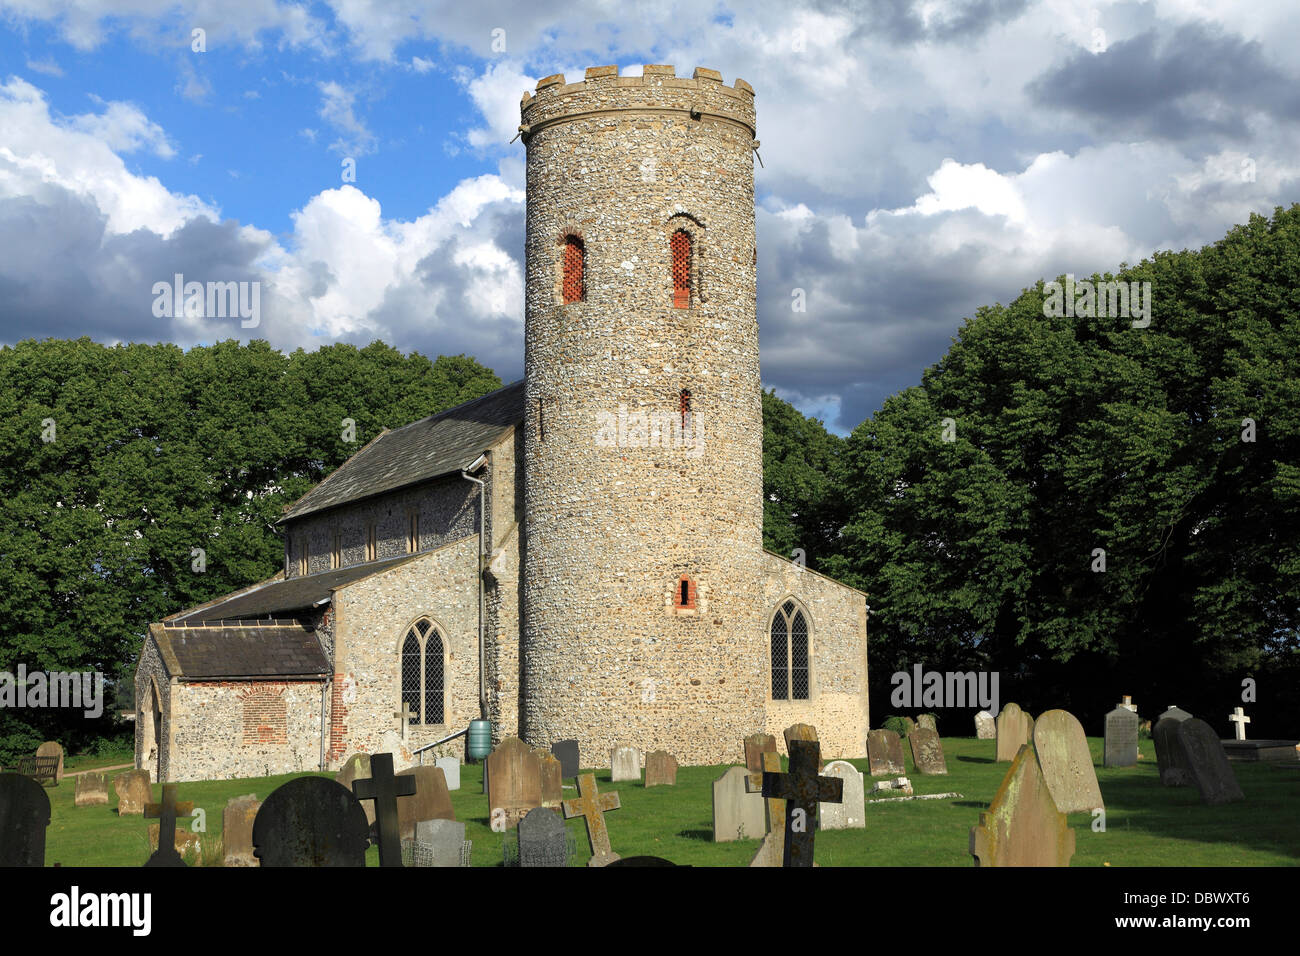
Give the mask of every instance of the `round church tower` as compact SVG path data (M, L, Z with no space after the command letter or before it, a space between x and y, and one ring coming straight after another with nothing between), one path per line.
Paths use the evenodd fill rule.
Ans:
M547 77L522 98L520 131L527 148L525 502L521 732L534 746L577 737L586 766L602 766L615 745L667 750L685 764L737 760L744 736L764 729L766 651L760 579L762 560L762 425L757 322L753 152L755 144L754 90L741 79L728 88L715 70L696 69L692 79L677 78L671 66L646 66L643 77L621 77L614 66L587 69L584 82L566 84L563 74Z

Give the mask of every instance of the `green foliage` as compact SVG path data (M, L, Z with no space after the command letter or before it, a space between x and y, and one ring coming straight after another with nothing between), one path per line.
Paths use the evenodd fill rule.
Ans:
M764 548L789 559L796 549L802 549L808 567L818 571L834 546L834 541L844 517L831 482L831 467L844 441L826 431L822 421L806 417L771 391L762 394L764 434L763 450Z
M881 723L881 729L893 731L901 738L906 738L911 725L906 717L890 716L886 717Z

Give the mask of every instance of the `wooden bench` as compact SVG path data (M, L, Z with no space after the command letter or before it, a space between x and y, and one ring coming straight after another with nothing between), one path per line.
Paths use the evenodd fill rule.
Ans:
M30 777L46 786L57 786L57 774L60 758L56 756L44 757L38 756L20 757L15 767L16 772Z

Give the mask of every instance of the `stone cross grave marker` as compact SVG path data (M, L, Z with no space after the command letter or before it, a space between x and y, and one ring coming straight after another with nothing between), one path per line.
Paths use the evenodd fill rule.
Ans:
M541 766L536 754L519 738L511 737L503 740L487 759L486 765L490 815L497 820L493 827L499 832L516 827L520 819L530 810L542 805Z
M253 827L261 805L255 794L249 794L230 799L223 811L222 843L224 867L254 867L258 865L258 859L254 856L253 835Z
M996 720L996 762L1013 761L1021 746L1032 742L1032 720L1015 702L1009 702L1003 706Z
M1204 721L1193 718L1176 724L1176 741L1183 754L1191 781L1197 788L1204 804L1212 806L1244 800L1245 796L1236 779L1218 734Z
M546 808L536 808L529 811L520 822L517 829L519 866L527 868L546 867L566 867L568 860L567 831L563 821L555 812Z
M443 771L446 786L449 791L460 790L460 760L454 756L436 758L435 766Z
M579 745L576 739L557 741L551 747L552 754L560 761L562 779L571 779L576 778L579 772Z
M818 806L819 815L818 824L822 830L865 828L865 799L863 774L847 762L838 760L827 763L824 771L827 776L838 778L843 782L841 802L820 802Z
M56 786L64 777L64 749L60 743L53 741L47 741L39 745L34 756L41 757L57 757L57 763L54 782L50 786Z
M1138 733L1140 720L1136 713L1123 705L1119 705L1105 716L1103 767L1127 767L1136 765L1138 757Z
M563 801L563 810L566 818L583 817L585 822L593 856L586 865L594 867L604 866L620 857L611 850L604 812L621 809L618 792L599 793L594 774L579 775L578 782L580 797Z
M0 773L0 867L43 867L45 860L46 831L51 819L50 801L44 787L29 777L16 773Z
M562 767L559 760L550 751L538 748L533 751L538 758L541 790L541 806L546 808L555 809L560 807L563 800Z
M76 776L74 786L74 806L79 807L101 805L108 805L108 779L105 773L86 772Z
M778 797L764 798L766 806L766 833L759 849L750 863L750 867L782 867L784 862L784 844L786 801ZM762 766L758 771L750 773L746 779L746 792L762 794L764 772L781 773L780 755L774 750L760 752Z
M401 867L400 820L398 808L398 798L402 796L414 796L417 792L417 782L414 777L393 775L393 755L389 753L371 754L371 777L353 781L353 793L359 801L373 800L379 832L379 866Z
M408 702L403 702L402 709L391 715L399 720L399 728L401 739L405 742L408 738L409 728L409 722L414 719L417 715L411 711L410 706Z
M160 819L157 848L144 865L148 867L186 867L176 847L177 836L176 825L178 817L189 817L193 810L193 801L188 801L181 803L176 800L179 785L165 782L162 786L162 803L149 803L144 806L144 818L149 819Z
M634 781L641 782L640 755L636 748L624 746L616 748L611 752L611 780L615 782L626 781Z
M397 799L397 811L399 823L399 840L414 839L417 823L437 819L456 820L443 770L435 766L421 766L402 771L396 775L400 778L413 778L415 783L414 793Z
M417 845L427 849L428 856L427 861L417 857L417 865L436 867L457 867L465 865L462 861L462 854L466 852L465 824L454 820L434 819L416 823L415 841ZM553 812L545 810L553 816Z
M1014 759L987 811L981 812L978 824L970 830L969 850L977 867L1033 866L1068 866L1075 849L1075 833L1069 828L1066 816L1056 806L1031 745L1023 745Z
M1245 724L1250 723L1251 718L1245 715L1242 707L1237 706L1228 719L1235 724L1235 740L1246 740Z
M939 736L935 730L920 726L908 737L914 765L917 772L924 775L944 775L948 773L943 749Z
M820 746L818 742L786 738L790 750L789 773L764 773L764 797L777 797L787 800L783 865L787 867L811 867L814 861L815 841L814 815L819 803L837 803L842 801L843 781L835 777L819 776L817 770L820 760Z
M647 754L644 786L648 788L656 786L675 786L678 764L673 756L665 751L659 750Z
M151 801L151 790L149 780L149 772L145 770L130 770L114 776L114 788L118 797L118 816L131 815L142 815L145 804Z
M750 773L763 772L764 763L762 755L767 752L777 753L776 741L774 735L763 733L757 733L744 738L744 748L746 767Z
M898 733L890 730L879 729L869 731L866 740L868 753L869 771L872 776L898 776L905 773L901 743Z
M1157 720L1152 731L1152 738L1157 760L1157 767L1162 785L1171 787L1184 786L1191 784L1182 750L1177 741L1176 728L1178 723L1192 718L1191 714L1175 706L1170 706Z
M254 854L263 867L364 867L370 828L360 801L344 785L323 777L300 777L285 783L269 795L256 814L252 834Z
M996 722L994 716L986 710L981 710L975 716L975 721L976 735L977 739L995 739L996 735Z
M1121 704L1117 705L1127 709L1136 714L1138 710L1137 705L1133 703L1131 695L1124 695Z
M1104 807L1091 754L1083 727L1073 715L1063 709L1053 709L1039 716L1034 731L1034 748L1043 774L1058 810L1066 814L1091 810Z

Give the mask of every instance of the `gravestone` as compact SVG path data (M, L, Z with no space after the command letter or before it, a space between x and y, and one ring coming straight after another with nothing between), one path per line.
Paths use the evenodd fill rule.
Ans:
M917 772L924 775L947 775L945 756L939 736L935 730L921 726L908 737L914 765Z
M530 748L518 738L512 737L503 740L487 759L489 806L490 814L500 809L504 815L504 824L507 829L513 829L528 811L542 805L540 761Z
M1091 754L1083 727L1074 716L1065 710L1055 709L1046 712L1038 718L1034 732L1034 748L1045 780L1058 810L1066 814L1091 810L1104 807Z
M795 740L819 743L819 738L815 726L803 723L797 723L785 729L783 733L787 756L791 753L791 742ZM824 763L819 756L818 770L820 771Z
M1138 711L1137 705L1133 703L1131 695L1124 695L1121 702L1118 706L1128 709L1136 715Z
M1171 707L1164 712L1156 722L1152 731L1152 740L1156 755L1158 772L1163 785L1172 787L1185 786L1190 784L1182 748L1178 744L1176 730L1178 724L1191 718L1190 714L1176 707Z
M969 850L977 867L1023 866L1027 867L1068 866L1075 849L1075 833L1069 828L1066 816L1056 806L1031 745L1023 745L1014 759L987 811L981 812L978 824L970 830Z
M905 726L901 736L905 737L910 735L910 733L916 729L917 725L913 719L909 717L903 717L903 719Z
M1236 779L1218 735L1206 722L1192 718L1176 724L1177 741L1183 754L1191 781L1200 793L1203 803L1213 806L1244 800L1245 796Z
M114 788L118 797L118 815L143 815L145 804L151 801L152 796L148 770L130 770L114 776Z
M74 787L74 806L80 807L84 806L107 805L108 801L108 779L106 774L102 773L86 772L76 776Z
M414 839L416 824L437 819L456 820L443 770L435 766L423 766L405 770L396 775L400 778L413 777L415 782L414 794L397 799L397 810L399 829L399 839Z
M1234 725L1235 739L1241 741L1247 739L1246 734L1245 725L1251 722L1251 718L1246 716L1242 707L1237 706L1234 711L1228 718Z
M753 867L782 867L784 862L784 844L786 801L778 797L764 797L766 833L758 850L749 865ZM762 794L764 772L781 773L780 755L774 750L760 752L763 768L748 775L746 786L747 792Z
M579 746L577 740L570 739L556 742L551 747L552 754L560 761L562 779L572 779L577 777L580 768L579 761Z
M60 743L52 741L47 741L38 746L35 757L57 757L58 762L54 781L50 786L55 786L62 780L64 772L64 749Z
M746 767L750 773L762 772L763 768L762 754L766 752L778 753L775 737L771 734L759 733L748 736L744 740L744 748Z
M395 775L393 755L389 753L371 754L371 778L354 780L352 790L358 801L374 801L378 835L379 863L380 867L402 867L398 801L400 797L417 795L415 778ZM431 768L434 773L441 773L435 768Z
M223 846L223 861L225 867L254 867L259 865L258 859L254 856L253 835L253 828L261 803L254 793L230 799L223 810L222 842Z
M838 803L842 801L843 781L837 777L819 776L820 746L818 742L788 737L789 755L789 771L785 773L765 773L763 791L764 797L777 797L786 800L785 840L783 867L810 867L814 866L815 832L812 819L819 803Z
M976 735L977 739L996 739L996 721L992 714L985 710L981 710L975 716L975 721Z
M818 826L824 830L865 828L865 799L863 773L847 762L838 760L827 763L824 772L826 776L843 780L841 803L827 802L818 804Z
M149 827L148 832L152 854L143 866L150 867L186 867L180 853L191 848L198 849L198 835L182 830L178 831L176 825L178 816L187 816L193 811L193 801L187 802L182 806L176 799L179 785L165 782L162 786L162 799L160 803L147 803L144 808L144 817L160 819L160 823Z
M443 818L418 822L416 826L415 840L422 848L426 848L429 855L427 861L421 860L422 865L434 867L458 867L462 865L462 853L465 847L465 823ZM536 811L545 812L555 816L552 811Z
M937 733L936 717L932 714L922 714L917 716L916 722L919 729L927 729Z
M624 781L641 781L640 760L640 755L635 747L618 747L611 752L611 780L615 782Z
M563 800L562 767L560 761L551 752L538 750L538 755L541 786L541 807L555 809L560 807Z
M300 777L282 785L269 795L256 814L252 834L255 856L263 867L315 867L338 866L364 867L370 828L360 801L343 785L323 777Z
M674 786L676 782L676 777L678 766L676 759L665 751L659 750L648 754L646 760L645 783L646 788L657 786Z
M460 774L461 764L459 759L454 756L436 758L434 766L443 771L445 781L448 791L455 791L460 789Z
M1140 720L1137 714L1125 706L1119 705L1105 716L1103 763L1104 767L1127 767L1136 765L1138 758L1138 733Z
M866 739L869 764L870 776L897 776L905 773L901 741L898 734L890 730L879 729L869 731Z
M612 852L604 815L605 812L620 809L619 793L613 792L600 794L593 774L580 774L578 779L579 797L563 801L563 811L566 818L582 817L585 822L592 854L586 866L593 867L602 867L618 859L619 855Z
M520 867L566 867L568 860L567 835L564 821L552 810L544 808L535 808L527 813L518 825L518 855Z
M996 720L996 762L1013 761L1021 746L1032 742L1032 720L1015 702L1009 702L1003 706Z
M51 819L50 801L44 787L29 777L15 773L0 773L0 867L44 867L46 831Z
M712 795L714 842L727 842L743 839L760 839L765 832L766 825L764 800L760 793L748 791L746 785L747 771L740 767L732 767L712 783Z
M354 780L371 778L371 760L369 754L361 753L355 753L347 759L336 774L334 780L352 793ZM375 810L372 802L366 801L363 805L368 824L373 826L375 822Z

